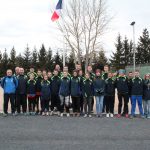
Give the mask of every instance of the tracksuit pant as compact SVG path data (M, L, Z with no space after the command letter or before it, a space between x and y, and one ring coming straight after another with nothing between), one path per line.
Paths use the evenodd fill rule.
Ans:
M83 113L83 108L84 100L82 94L80 97L80 112Z
M60 112L63 113L64 111L64 107L65 105L66 112L69 113L70 100L70 96L64 96L60 95Z
M121 114L122 112L122 103L124 102L123 114L128 114L128 107L129 97L127 93L121 93L123 94L119 93L118 94L118 98L119 102L118 107L118 114Z
M35 106L37 114L40 110L39 105L40 99L41 101L41 96L40 95L36 95Z
M28 98L28 104L29 112L35 112L35 109L36 97L32 98Z
M11 113L15 113L15 94L9 94L5 93L4 96L4 113L7 114L8 114L8 105L10 99L11 107Z
M80 111L80 97L72 97L72 102L73 112L75 113L79 113Z
M136 101L137 101L140 114L143 115L143 111L142 102L142 96L132 95L131 98L132 102L131 115L133 115L134 117L135 113L136 105Z
M113 96L106 96L106 113L109 113L114 114L114 108L115 96L111 95Z
M24 113L26 113L27 109L27 95L25 94L17 94L16 98L17 112L18 113L20 113L21 111L21 106L22 108L22 112Z
M41 98L41 109L42 107L41 111L44 112L48 112L49 110L49 98L45 99L46 98Z
M84 113L90 115L91 113L92 99L94 97L84 97Z
M143 100L143 104L144 114L145 116L150 117L150 100Z
M51 97L51 111L55 110L54 109L55 106L59 112L60 110L60 98L58 94L52 94Z
M103 95L101 96L95 96L96 100L96 111L99 116L102 112L103 110L103 104L104 96Z

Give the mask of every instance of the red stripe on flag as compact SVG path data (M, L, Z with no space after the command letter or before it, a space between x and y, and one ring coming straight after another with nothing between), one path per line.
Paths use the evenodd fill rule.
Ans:
M56 12L55 10L51 18L52 21L57 21L55 20L59 19L59 16Z

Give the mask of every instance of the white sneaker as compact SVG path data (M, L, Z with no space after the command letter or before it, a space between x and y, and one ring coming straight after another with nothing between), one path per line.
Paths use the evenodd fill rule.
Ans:
M84 117L85 119L87 116L87 114L85 114Z
M89 115L89 119L90 118L93 116Z
M111 113L110 116L112 118L115 116Z
M70 115L71 114L67 113L67 117L70 117Z
M63 113L62 114L61 112L60 117L63 117Z
M57 115L60 116L60 112L58 112Z
M49 112L47 112L46 115L49 116Z
M51 111L50 114L51 117L53 115L53 111Z
M106 117L109 118L109 114L107 112Z

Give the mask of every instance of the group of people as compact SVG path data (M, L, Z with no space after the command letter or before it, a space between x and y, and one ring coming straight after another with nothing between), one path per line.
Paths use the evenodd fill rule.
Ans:
M150 118L150 74L146 74L144 79L141 78L138 69L134 73L130 72L126 76L125 70L121 69L117 72L113 72L109 70L109 66L105 65L103 70L97 69L94 74L91 66L89 65L85 74L84 74L80 64L77 64L75 69L70 75L67 66L64 66L62 72L59 65L56 65L53 71L54 72L38 69L36 73L33 67L31 67L29 72L26 75L23 67L15 67L15 73L13 74L12 70L8 69L6 72L6 76L1 79L1 86L4 91L4 116L8 116L8 104L10 99L11 107L11 112L14 116L18 115L22 113L25 115L39 115L45 116L54 115L55 110L57 112L58 116L63 117L65 113L68 118L70 115L70 108L74 109L73 110L73 117L77 116L92 117L92 115L94 104L94 98L96 102L96 116L101 118L103 113L106 113L106 117L114 117L114 112L115 94L117 89L118 101L118 110L117 117L134 118L135 114L136 102L138 103L139 111L141 118ZM131 105L131 113L129 116L129 111L128 106L130 101Z

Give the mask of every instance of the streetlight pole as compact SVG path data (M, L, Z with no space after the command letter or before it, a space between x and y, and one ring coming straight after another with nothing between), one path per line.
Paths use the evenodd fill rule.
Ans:
M130 24L133 28L133 66L134 74L135 74L135 53L136 49L135 42L135 21L134 21ZM135 75L134 75L134 76L135 76Z

